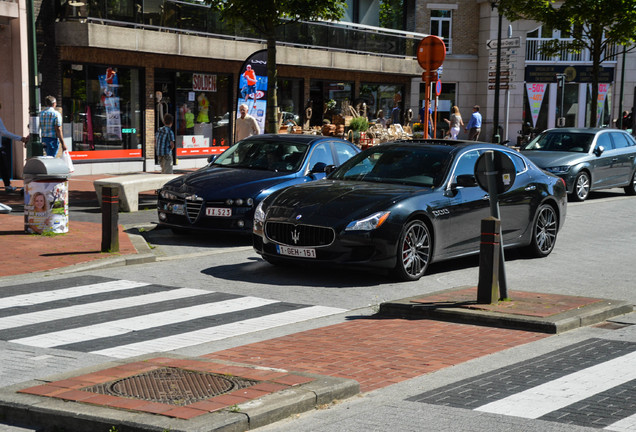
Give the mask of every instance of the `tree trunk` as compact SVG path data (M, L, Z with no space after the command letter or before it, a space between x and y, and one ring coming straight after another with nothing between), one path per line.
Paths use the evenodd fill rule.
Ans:
M267 66L268 86L267 97L266 128L266 133L278 133L278 114L277 91L277 76L276 53L276 41L275 32L273 32L267 36Z

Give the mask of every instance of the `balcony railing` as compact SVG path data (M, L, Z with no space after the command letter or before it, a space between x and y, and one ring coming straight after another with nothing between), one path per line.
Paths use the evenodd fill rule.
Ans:
M549 56L541 52L542 45L554 39L546 38L526 38L526 61L536 62L563 63L573 64L574 63L589 63L592 61L589 49L583 50L577 53L566 49L564 49L557 55L553 56ZM617 61L617 54L619 53L619 49L617 45L613 44L608 47L608 61L613 62Z
M167 31L203 36L238 40L263 41L263 36L241 25L235 25L222 21L215 10L205 5L176 0L120 0L116 2L105 0L88 0L87 4L82 3L82 7L72 7L73 1L66 1L60 20L79 20L117 26L140 28L152 30ZM277 36L277 44L386 56L407 57L416 57L419 41L427 35L368 26L353 23L311 22L297 22L281 27Z

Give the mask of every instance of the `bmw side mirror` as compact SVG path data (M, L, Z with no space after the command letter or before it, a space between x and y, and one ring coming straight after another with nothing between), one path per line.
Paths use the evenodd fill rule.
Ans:
M208 163L212 163L217 157L218 155L214 154L216 155L210 155L207 159Z
M602 154L605 150L604 146L599 146L595 148L594 152L597 157L602 155Z

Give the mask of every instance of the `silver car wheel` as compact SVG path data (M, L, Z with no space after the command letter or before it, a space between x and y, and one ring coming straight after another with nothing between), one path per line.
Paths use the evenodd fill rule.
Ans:
M553 208L549 205L545 205L540 208L536 223L534 234L534 238L535 246L540 255L546 256L551 252L554 247L556 240L558 227L556 214Z
M428 228L424 222L417 220L409 223L405 228L400 238L398 253L398 260L395 271L399 278L405 280L417 280L424 274L429 264L431 240Z
M590 190L590 179L588 173L582 172L577 175L575 182L574 189L574 198L578 201L583 201L588 198Z

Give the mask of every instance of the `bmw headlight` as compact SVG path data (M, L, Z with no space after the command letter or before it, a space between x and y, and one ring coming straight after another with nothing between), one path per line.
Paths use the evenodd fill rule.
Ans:
M570 166L556 166L554 167L549 167L545 169L547 171L554 174L564 174L568 172L570 168Z
M265 219L265 213L263 209L263 201L261 201L258 205L255 210L254 217L254 223L263 224Z
M353 221L349 223L345 229L345 231L351 231L355 230L362 231L368 231L376 229L380 227L386 220L390 214L389 210L373 214L365 218Z

